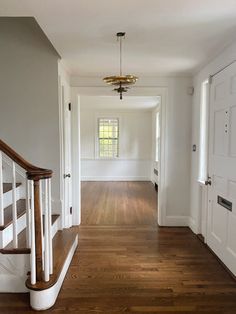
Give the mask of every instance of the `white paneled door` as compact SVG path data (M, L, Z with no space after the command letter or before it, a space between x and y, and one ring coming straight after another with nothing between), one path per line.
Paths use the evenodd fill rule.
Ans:
M207 243L211 249L215 252L235 276L236 274L236 62L224 70L213 77L210 89L210 107L209 162L209 174L211 178L211 185L209 185L208 198L208 206Z

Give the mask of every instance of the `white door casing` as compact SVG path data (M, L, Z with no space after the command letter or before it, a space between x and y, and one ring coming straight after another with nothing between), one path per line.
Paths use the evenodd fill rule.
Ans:
M62 169L61 173L62 177L62 192L63 198L62 196L63 201L62 216L62 227L67 228L72 225L72 216L71 212L72 204L72 173L71 169L72 165L71 158L71 111L69 110L70 96L70 92L69 88L66 88L66 84L63 84L63 81L59 80L60 98L61 105L62 135L62 166L61 164Z
M166 143L167 131L167 116L166 109L168 102L168 87L138 87L130 91L130 96L160 96L160 127L161 131L160 146L159 179L158 208L158 214L157 221L160 226L171 225L182 225L182 219L171 222L176 218L171 216L167 217L166 207L167 205L167 170L165 159L166 161L167 149ZM81 201L80 186L81 182L80 149L80 95L91 95L102 96L107 95L107 88L105 87L95 86L97 87L72 87L71 90L72 110L73 114L72 119L72 139L73 145L72 149L73 157L72 164L73 162L73 173L77 176L72 178L73 182L73 206L76 210L73 210L73 225L79 225L81 221Z
M72 214L71 210L72 206L72 185L71 152L71 104L70 104L68 95L65 94L65 89L64 92L64 152L65 150L64 159L64 185L65 207L65 227L70 227L72 223Z
M235 276L236 274L236 62L224 70L213 77L210 89L210 107L209 136L209 174L211 178L212 184L208 189L208 211L207 234L207 244L219 257Z

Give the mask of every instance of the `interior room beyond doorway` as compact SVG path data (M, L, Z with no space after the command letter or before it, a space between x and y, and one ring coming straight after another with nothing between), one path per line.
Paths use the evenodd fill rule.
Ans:
M122 102L116 96L82 96L80 100L81 162L81 223L89 225L157 225L157 194L155 188L158 184L158 169L159 139L155 138L161 133L157 129L157 114L160 104L160 97L140 97L126 96Z

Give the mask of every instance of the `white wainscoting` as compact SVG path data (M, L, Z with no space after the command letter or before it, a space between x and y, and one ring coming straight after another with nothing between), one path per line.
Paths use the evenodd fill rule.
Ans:
M81 172L82 176L81 177L82 181L147 181L151 180L151 167L152 163L151 160L126 159L111 159L113 160L105 159L81 159Z

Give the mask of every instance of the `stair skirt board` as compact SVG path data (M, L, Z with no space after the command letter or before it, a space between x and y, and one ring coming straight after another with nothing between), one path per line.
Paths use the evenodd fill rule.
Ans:
M27 275L29 268L30 270L29 254L16 254L8 255L0 254L0 283L1 281L0 289L0 293L22 293L29 292L25 284L25 282L28 276Z
M0 231L0 248L3 248L9 244L13 239L13 226L12 224L5 228L4 230ZM23 215L17 219L17 230L18 234L26 228L26 214Z
M69 267L75 251L77 247L78 243L78 233L64 263L62 270L58 279L56 283L51 287L47 289L39 291L31 290L30 291L30 303L31 307L35 310L44 310L48 309L53 306L57 298L58 294L60 290L66 274Z

